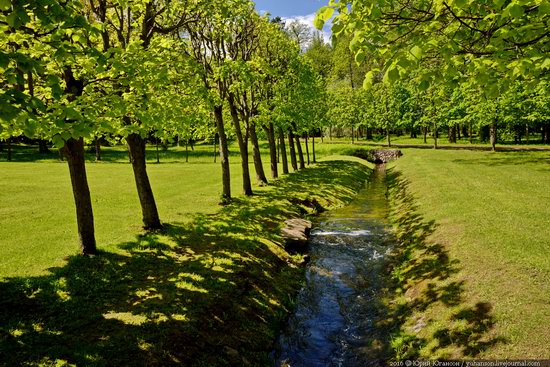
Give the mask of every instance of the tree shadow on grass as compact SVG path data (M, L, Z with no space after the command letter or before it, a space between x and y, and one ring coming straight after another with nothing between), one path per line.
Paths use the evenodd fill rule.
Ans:
M457 357L456 353L463 357L475 357L496 344L507 342L503 338L493 336L491 331L496 323L491 313L492 305L487 302L479 302L474 305L464 298L464 289L467 284L462 280L457 280L455 276L460 270L459 261L451 258L443 245L431 242L429 238L436 229L436 222L426 220L420 215L408 188L408 182L404 180L398 172L392 171L389 174L389 189L392 205L391 218L396 228L396 234L400 246L393 259L390 271L394 280L394 297L404 296L405 302L395 302L391 314L390 328L395 331L391 342L395 358L402 359L418 357L422 353L425 357L427 344L431 345L429 355L446 354L450 349L454 353L451 357ZM444 323L444 327L436 330L428 324L434 320L426 320L427 315L433 315L435 310L449 310L435 315L438 323Z
M168 224L162 232L141 235L131 242L120 244L121 253L102 252L96 257L70 257L64 266L50 269L50 273L44 276L11 278L0 281L0 364L5 365L69 363L79 365L114 366L171 365L212 366L266 365L279 324L283 322L302 280L302 271L297 264L300 259L291 256L284 250L278 230L283 220L301 213L300 199L318 200L325 206L346 202L362 187L367 175L357 163L327 162L279 181L252 198L240 199L212 215L198 215L190 225Z

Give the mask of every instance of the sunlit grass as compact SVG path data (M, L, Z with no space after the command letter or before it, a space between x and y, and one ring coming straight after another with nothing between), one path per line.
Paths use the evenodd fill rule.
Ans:
M476 357L481 358L548 358L549 333L550 255L550 157L548 152L516 152L500 153L459 151L404 150L404 156L395 165L395 173L401 174L397 181L401 192L394 190L394 220L398 225L398 234L408 245L393 273L401 287L402 293L396 301L407 320L402 327L403 334L396 338L395 347L401 352L412 351L421 357L442 358Z
M292 306L294 296L302 283L301 256L287 254L278 233L282 223L287 218L312 213L312 209L299 204L301 200L314 199L327 209L340 206L351 199L364 185L369 169L363 164L343 161L325 162L273 182L269 187L256 188L257 195L250 198L239 197L239 164L237 159L232 161L233 188L237 198L227 207L219 207L220 177L218 163L185 164L181 161L149 165L149 171L165 230L147 234L140 229L139 208L130 166L125 162L89 163L88 167L100 254L92 259L76 256L74 209L66 165L55 161L0 163L1 240L0 325L0 364L35 364L118 365L138 364L144 361L151 365L265 365L279 326Z

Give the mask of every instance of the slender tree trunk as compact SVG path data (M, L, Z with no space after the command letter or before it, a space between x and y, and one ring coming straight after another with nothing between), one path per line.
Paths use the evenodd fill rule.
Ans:
M214 113L216 120L217 133L219 138L219 146L220 160L222 168L222 202L226 203L225 202L231 199L230 173L229 156L228 158L229 153L223 118L223 106L218 106L214 109Z
M294 135L291 129L289 129L289 135L288 133L289 143L289 147L291 160L291 164L294 171L298 171L298 166L297 162L296 151L294 143Z
M543 127L543 142L544 144L548 144L550 141L550 126L549 124L545 124Z
M281 150L280 143L278 137L274 138L276 139L277 157L276 156L278 165L281 161L280 159L281 155Z
M242 174L243 188L243 194L247 196L253 195L249 169L249 164L248 145L242 133L241 124L239 120L238 113L232 98L228 99L230 109L230 113L233 123L236 137L238 142L241 159Z
M12 139L11 137L7 139L7 160L11 162L13 157L12 146Z
M438 149L438 131L436 123L434 121L433 126L433 132L434 145L434 149Z
M4 152L4 149L3 140L0 140L0 153Z
M94 140L95 146L95 157L96 161L100 161L102 160L101 155L101 146L100 141L96 136Z
M392 148L391 147L391 137L389 128L386 128L386 134L388 147Z
M526 138L526 143L527 145L530 144L530 131L529 126L527 123L525 128Z
M455 125L457 135L457 139L460 141L462 138L461 134L462 126L460 125L456 126Z
M490 140L492 151L496 151L497 135L497 127L496 122L493 122L490 126Z
M279 128L279 143L280 153L282 164L283 174L289 174L288 161L286 149L284 132L282 128Z
M473 133L472 124L470 121L469 125L469 129L468 133L469 139L469 143L472 144L473 140Z
M423 140L424 144L427 144L427 140L428 128L426 127L422 127L423 136Z
M188 143L186 140L185 145L185 160L187 164L189 160L189 154Z
M354 128L352 125L351 130L352 144L356 143L355 142L355 136L354 138L355 132Z
M253 149L253 158L256 174L256 178L258 183L268 184L268 181L266 177L261 156L261 152L260 150L259 143L256 131L256 124L252 122L249 122L250 137Z
M268 125L264 127L268 140L270 154L271 178L278 178L278 154L277 156L278 151L276 141L273 122L268 124Z
M162 228L155 200L149 179L146 167L146 141L138 134L133 133L128 136L127 139L128 148L131 156L133 171L139 198L142 210L142 218L145 229L153 230Z
M302 148L300 140L298 135L295 135L295 142L298 155L299 163L299 168L301 169L305 169L305 162Z
M48 147L48 143L47 141L43 139L39 139L38 141L39 147L39 153L44 154L50 153L50 151Z
M329 140L332 141L332 125L329 125Z
M310 165L310 158L309 147L308 138L309 134L306 134L305 137L306 157L307 155L307 165Z
M316 154L315 139L315 135L313 135L312 140L312 149L313 163L316 163Z
M157 138L155 138L156 155L156 163L158 164L160 163L159 150L159 139Z
M65 144L61 151L66 156L68 164L76 210L80 250L81 254L86 255L92 255L97 253L94 231L94 224L92 204L87 178L85 164L84 142L82 138L76 140L71 138L65 142Z

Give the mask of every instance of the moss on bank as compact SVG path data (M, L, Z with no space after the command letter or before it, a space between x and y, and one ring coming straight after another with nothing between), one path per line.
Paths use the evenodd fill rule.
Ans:
M258 192L255 197L238 199L232 204L211 215L197 215L190 224L170 223L163 232L139 235L135 240L117 245L124 251L104 252L94 258L70 257L63 266L50 269L49 274L43 276L7 278L0 283L0 364L11 365L29 364L121 365L167 365L180 364L194 366L265 365L278 329L292 306L294 297L302 282L303 272L298 264L301 259L285 252L278 234L282 222L289 217L304 215L309 209L299 205L300 201L315 199L322 207L329 209L340 206L352 199L368 177L369 169L358 162L329 161L291 175Z

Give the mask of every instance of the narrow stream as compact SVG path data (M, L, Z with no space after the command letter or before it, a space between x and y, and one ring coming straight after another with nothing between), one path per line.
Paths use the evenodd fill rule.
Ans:
M272 355L276 366L304 367L325 366L362 366L377 365L381 362L374 356L380 347L379 335L381 331L375 325L377 320L382 317L377 296L385 276L384 263L391 249L392 241L387 222L388 206L386 195L385 166L377 166L366 187L350 205L322 216L310 236L311 260L306 271L306 284L297 297L295 313L291 316L277 343Z

